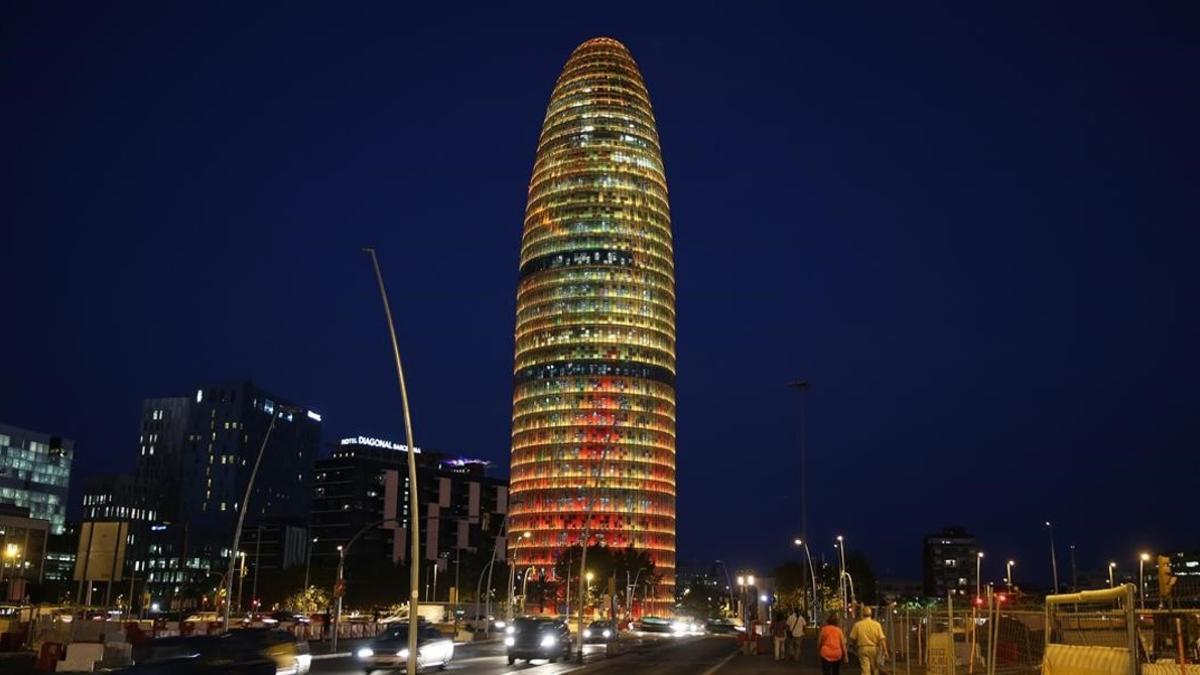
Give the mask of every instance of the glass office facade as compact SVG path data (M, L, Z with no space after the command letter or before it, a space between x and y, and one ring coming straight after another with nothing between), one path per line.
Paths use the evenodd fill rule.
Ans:
M66 517L68 488L73 454L73 443L69 440L0 424L0 504L12 504L29 510L31 518L50 520L52 533L63 533Z
M593 506L588 543L644 549L653 557L664 582L657 595L670 594L675 559L675 292L671 227L662 156L647 89L630 52L617 40L598 38L583 43L571 54L554 88L541 131L529 191L522 239L515 340L510 529L518 565L551 565L562 548L582 542L589 505Z

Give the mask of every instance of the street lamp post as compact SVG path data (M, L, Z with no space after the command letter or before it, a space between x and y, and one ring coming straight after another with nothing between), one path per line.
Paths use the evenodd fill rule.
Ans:
M981 562L984 556L984 552L977 552L976 577L976 602L982 597L981 592Z
M587 552L591 521L596 501L596 494L599 490L607 455L612 442L612 437L615 431L617 420L617 411L614 410L610 428L608 441L603 447L595 478L595 483L589 497L588 506L585 514L584 525L581 542L581 576L585 573L586 569ZM578 662L583 663L583 622L586 598L585 593L586 587L581 578L578 613L577 634L578 639L576 656Z
M419 528L419 495L412 425L407 390L395 326L393 321L388 297L375 250L371 247L363 249L370 256L381 295L390 336L401 396L402 408L406 434L410 505L409 539L410 545L409 563L410 567L410 594L407 671L407 675L417 675L418 639L418 632L414 623L419 615L419 588L420 582L419 559L420 555Z
M1010 593L1013 589L1012 568L1016 565L1015 561L1011 559L1007 561L1006 568L1006 582L1008 586Z
M1111 588L1115 587L1115 574L1116 562L1110 562L1108 566L1109 584Z
M639 568L636 573L631 583L629 576L630 572L626 569L627 580L626 589L627 591L626 596L627 616L632 620L632 601L641 574L646 568ZM729 589L731 606L731 612L733 609L732 589ZM728 571L726 568L725 572L728 582ZM719 563L724 567L724 563L720 561L716 561Z
M1077 577L1076 556L1075 557L1076 548L1074 544L1070 544L1069 548L1071 575L1071 591L1075 593L1079 589Z
M516 548L514 545L512 553L508 556L509 578L507 597L507 603L506 620L510 622L514 619L515 597L515 575L516 565L515 552ZM528 539L532 537L531 532L527 531L521 534L521 539Z
M722 559L715 562L722 566L726 579L727 585L727 589L729 596L731 614L735 612L735 606L733 592L733 584L731 580L727 566Z
M846 585L844 580L846 576L845 549L844 537L838 534L836 538L839 552L839 562L840 566L839 573L839 591L841 599L843 612L847 611Z
M340 621L342 609L342 602L344 594L344 570L345 558L350 547L365 533L369 530L389 522L394 523L399 522L392 518L385 518L366 525L357 532L343 545L338 545L337 550L339 556L335 584L335 589L337 593L331 641L331 648L336 652L337 644L337 630L340 625ZM410 612L409 619L410 628L414 623L416 619Z
M319 539L314 537L309 542L306 554L306 561L304 579L304 592L306 593L308 588L309 582L312 549Z
M237 609L239 613L242 611L242 597L246 571L245 562L246 564L246 556L245 552L239 552L240 562L238 574L237 605Z
M807 512L806 505L807 501L806 450L806 422L805 409L807 394L811 384L805 380L798 380L790 382L788 386L798 391L800 395L800 489L800 514L801 538L808 538L807 525Z
M1150 560L1150 555L1144 552L1139 555L1139 601L1140 607L1143 611L1145 609L1144 596L1144 590L1145 586L1144 581L1144 563Z
M223 628L226 633L229 629L230 617L230 604L229 600L232 596L233 589L232 585L239 545L245 518L255 481L268 443L278 418L286 412L295 412L295 408L281 405L272 409L270 413L271 418L259 449L241 502L238 506L238 516L236 525L234 529L234 537L229 554L228 569L226 577L226 602L223 620Z
M813 565L809 549L805 540L798 538L794 540L794 545L802 547L805 554L807 565L809 569L811 581L812 599L810 607L810 618L815 626L817 619L817 589L815 575L815 569Z
M1058 577L1053 527L1051 522L1047 520L1045 525L1049 532L1050 552L1052 571L1053 593L1057 594L1059 591Z

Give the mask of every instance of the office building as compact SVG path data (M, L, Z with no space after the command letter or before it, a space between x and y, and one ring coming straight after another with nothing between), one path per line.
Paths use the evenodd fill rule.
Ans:
M615 39L597 38L586 41L570 55L556 83L546 111L529 186L521 247L516 317L511 469L512 497L511 531L532 533L513 542L518 565L551 565L564 547L586 543L647 550L663 579L658 591L664 600L673 596L676 545L675 300L672 233L662 155L646 85L628 49Z
M73 441L51 435L0 424L0 504L9 504L28 509L32 518L48 520L54 533L61 533L65 526L69 485L74 447Z
M119 474L106 474L86 478L83 482L84 487L82 498L84 520L89 521L120 520L125 521L154 521L159 518L155 508L146 505L157 496L158 489L152 485L142 487L134 476Z
M957 596L975 596L976 576L979 548L976 538L960 527L946 527L941 532L928 535L924 538L923 561L923 586L925 597L944 599L951 593Z
M136 462L135 479L144 500L143 506L153 512L157 518L173 523L179 516L180 496L183 479L182 464L194 397L188 396L143 399Z
M318 539L312 553L312 567L333 567L337 564L338 546L344 546L356 533L363 532L347 554L349 558L406 561L408 557L409 486L407 467L407 446L384 439L359 436L342 439L332 450L330 457L316 462L312 500L311 537ZM422 520L421 547L423 560L438 560L442 568L461 551L492 550L501 531L508 500L507 482L487 475L488 462L415 449ZM385 519L396 519L388 523L379 523Z
M31 517L30 509L11 505L0 505L0 580L20 579L25 582L40 583L43 578L49 533L51 528L51 522L45 519ZM10 595L4 599L20 601L24 596L24 592L14 595Z
M232 535L243 495L273 416L275 421L251 495L246 525L254 525L261 517L306 518L309 510L311 471L320 442L321 418L319 414L259 388L250 382L238 381L197 387L187 408L187 421L179 461L180 498L176 521L190 524L192 537L221 539Z

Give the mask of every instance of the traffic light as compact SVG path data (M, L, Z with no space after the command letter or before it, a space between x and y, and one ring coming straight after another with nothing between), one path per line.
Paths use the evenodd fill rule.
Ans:
M1158 586L1160 599L1165 600L1171 596L1173 588L1178 579L1171 572L1170 560L1168 556L1157 556L1157 568Z

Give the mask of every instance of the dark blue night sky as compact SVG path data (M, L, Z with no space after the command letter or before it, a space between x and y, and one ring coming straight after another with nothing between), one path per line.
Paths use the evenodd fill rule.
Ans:
M788 556L798 525L797 400L784 384L798 376L810 379L811 536L820 551L840 532L886 576L917 577L922 533L961 523L981 536L991 578L1002 576L1001 559L1017 557L1025 580L1050 576L1043 519L1054 519L1063 562L1069 542L1078 545L1080 571L1101 575L1110 558L1133 570L1139 549L1200 547L1196 496L1200 491L1200 265L1200 13L1193 2L1005 6L811 3L693 5L593 3L413 7L400 3L13 3L0 10L0 248L3 378L0 421L76 438L78 476L132 467L142 397L180 393L199 381L246 377L325 413L327 439L353 433L401 438L399 403L378 296L361 245L380 249L408 362L418 445L507 463L516 272L525 193L542 115L558 70L577 43L602 33L623 40L638 59L655 103L671 189L679 290L679 494L681 559L764 566Z

